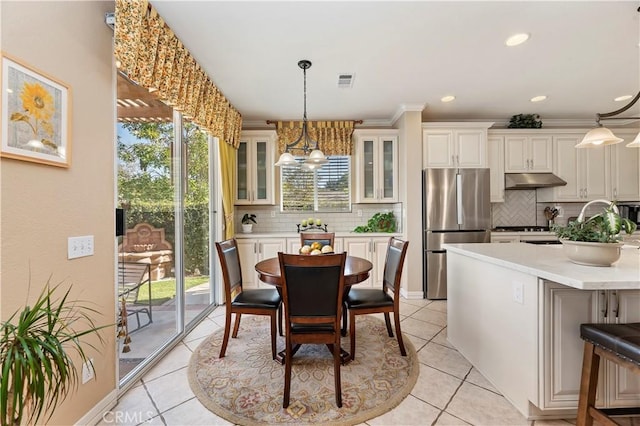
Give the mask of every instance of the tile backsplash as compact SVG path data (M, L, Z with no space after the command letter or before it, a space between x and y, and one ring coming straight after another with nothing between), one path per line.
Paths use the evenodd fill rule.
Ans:
M558 208L562 214L555 218L553 223L562 225L566 225L569 218L577 217L582 209L586 202L568 203L538 203L536 200L536 190L505 190L505 203L492 203L492 219L493 227L502 226L547 226L549 223L545 217L544 211L545 207ZM594 204L587 209L586 214L587 217L601 211L604 205L600 204Z
M505 203L492 203L492 221L493 227L502 226L535 226L544 224L537 224L536 201L536 190L505 190Z
M293 233L297 232L296 224L309 217L320 218L327 226L329 232L348 232L360 225L366 225L367 221L376 213L393 211L398 224L398 232L402 232L402 203L392 204L352 204L352 212L321 212L281 213L279 206L247 206L241 205L235 206L234 218L237 233L241 233L241 219L245 213L255 213L257 223L253 227L253 233Z

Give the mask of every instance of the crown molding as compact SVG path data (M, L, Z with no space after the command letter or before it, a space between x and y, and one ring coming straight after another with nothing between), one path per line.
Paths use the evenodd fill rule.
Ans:
M389 126L394 124L404 113L409 112L422 112L426 106L426 104L401 104L398 108L396 112L392 117L389 123Z

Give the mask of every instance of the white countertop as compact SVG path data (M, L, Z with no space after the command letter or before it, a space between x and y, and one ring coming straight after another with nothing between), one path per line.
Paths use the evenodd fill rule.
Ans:
M300 234L296 232L289 232L285 233L281 232L263 233L254 233L237 233L234 235L236 239L261 238L300 238ZM335 238L352 237L361 237L365 238L370 237L387 237L389 238L393 236L402 237L403 233L359 233L347 231L342 232L335 232ZM308 231L312 233L317 231ZM322 230L317 232L323 232Z
M640 251L637 247L623 246L621 258L610 267L597 267L585 266L572 263L563 253L562 245L535 245L523 243L502 244L488 243L476 243L474 244L444 244L443 246L447 251L464 255L562 284L579 289L587 290L606 289L640 289Z

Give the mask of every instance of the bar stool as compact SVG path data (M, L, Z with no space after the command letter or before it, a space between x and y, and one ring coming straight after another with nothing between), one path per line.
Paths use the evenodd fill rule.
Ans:
M608 415L627 415L640 413L640 407L628 409L599 409L594 406L596 394L600 361L601 357L628 369L635 373L640 374L640 323L631 323L627 324L581 324L580 329L581 338L585 341L577 419L577 426L591 426L594 419L605 425L618 425Z

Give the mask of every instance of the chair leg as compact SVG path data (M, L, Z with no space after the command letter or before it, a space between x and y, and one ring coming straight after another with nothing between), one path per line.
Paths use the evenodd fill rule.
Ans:
M355 324L356 326L355 315L354 310L349 310L349 318L350 340L350 354L351 360L355 360L356 340L356 335Z
M582 369L578 408L576 421L577 426L593 426L593 419L589 413L589 408L594 406L596 395L600 358L594 351L595 348L593 344L585 342L584 349Z
M285 379L283 401L283 408L287 408L289 406L290 392L291 373L292 365L292 353L291 342L286 338L285 361Z
M277 314L278 316L278 324L279 336L283 336L282 320L283 316L283 304L280 304Z
M390 317L388 312L384 312L385 322L387 330L389 337L394 337L390 321Z
M221 358L225 356L227 346L230 332L231 321L232 321L231 315L231 311L227 310L225 317L225 327L223 339L219 356L219 358Z
M343 302L342 317L342 323L341 334L342 336L346 336L347 328L347 313L348 309L347 304Z
M341 372L340 344L339 337L333 345L334 368L335 388L335 394L336 404L338 408L342 408L341 383Z
M399 313L398 310L394 310L394 321L398 343L400 348L400 351L402 356L406 356L406 350L404 345L403 340L400 323Z
M237 338L237 336L239 329L241 317L241 314L237 312L236 313L235 322L232 336L233 338Z
M281 318L278 312L272 312L270 316L271 334L271 341L272 359L276 359L276 317Z

